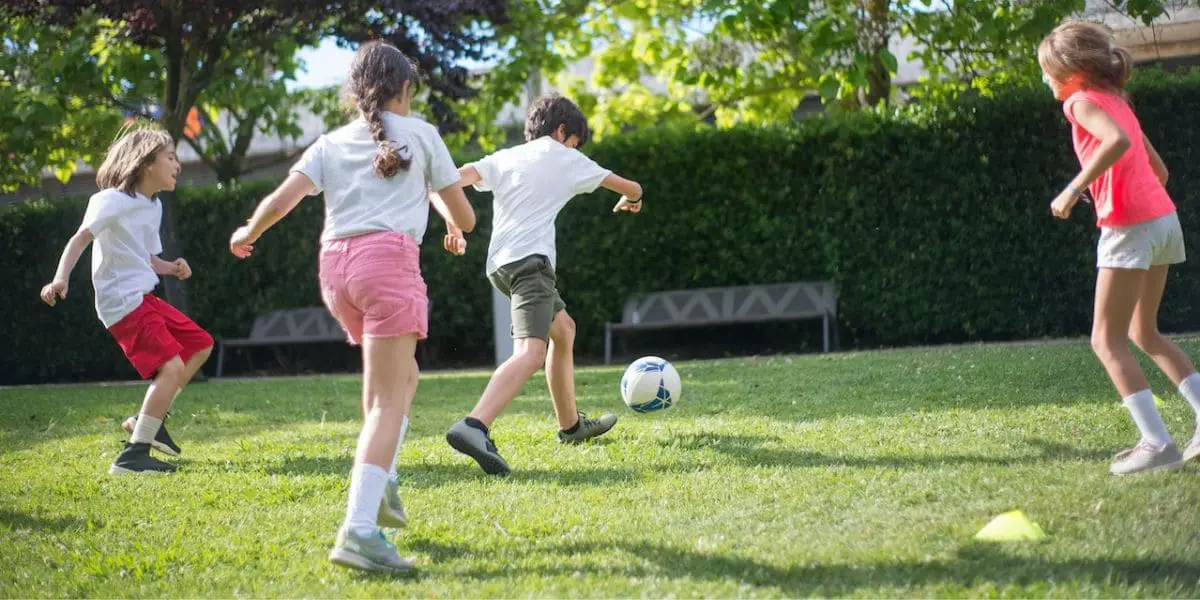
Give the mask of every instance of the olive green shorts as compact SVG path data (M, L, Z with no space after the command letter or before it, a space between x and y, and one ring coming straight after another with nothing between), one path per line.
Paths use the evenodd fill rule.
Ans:
M511 300L511 334L514 339L537 338L548 340L553 321L558 312L567 308L556 288L556 275L547 257L542 255L532 255L500 267L489 276L491 284Z

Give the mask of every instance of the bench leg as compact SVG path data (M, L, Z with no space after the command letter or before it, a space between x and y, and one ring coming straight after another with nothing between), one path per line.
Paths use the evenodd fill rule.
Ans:
M223 374L223 366L225 355L225 347L223 343L218 343L218 355L216 369L216 377L221 378Z
M823 318L823 330L824 352L829 354L830 350L830 317L826 314Z

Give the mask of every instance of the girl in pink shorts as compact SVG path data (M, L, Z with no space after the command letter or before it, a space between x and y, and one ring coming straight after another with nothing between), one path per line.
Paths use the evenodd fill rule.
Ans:
M259 204L248 224L235 231L229 243L234 256L248 258L257 239L308 195L323 193L326 209L319 260L319 280L324 303L346 331L352 343L363 347L364 377L362 399L364 422L357 444L345 520L329 558L334 564L367 570L400 571L413 567L382 534L379 526L404 527L408 523L398 492L395 461L408 425L408 415L418 379L414 345L427 336L428 302L419 264L419 245L426 230L430 202L452 226L473 229L476 218L458 182L459 176L448 149L433 126L408 114L418 74L413 63L392 45L375 42L364 44L356 54L346 86L347 96L359 109L359 117L348 125L320 137L293 167L287 179Z
M1086 188L1094 199L1100 233L1092 345L1142 435L1138 444L1117 454L1109 472L1120 475L1181 467L1185 461L1200 457L1200 378L1189 356L1159 332L1157 319L1170 265L1185 261L1183 237L1176 209L1164 186L1169 172L1143 131L1123 90L1131 73L1132 57L1127 50L1116 45L1110 33L1097 24L1073 20L1058 27L1042 41L1037 53L1044 80L1060 102L1072 128L1073 146L1083 169L1050 205L1053 215L1066 219ZM1182 454L1166 430L1146 378L1127 345L1131 338L1173 382L1197 414L1198 427Z

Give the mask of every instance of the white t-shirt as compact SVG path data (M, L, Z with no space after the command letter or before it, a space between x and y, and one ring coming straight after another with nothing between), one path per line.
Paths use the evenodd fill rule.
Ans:
M161 280L151 266L151 257L163 252L159 231L162 215L161 201L138 194L131 196L117 189L107 189L94 194L89 201L80 229L88 229L94 237L92 245L92 277L97 315L106 327L110 328L139 306L145 294L152 292Z
M458 181L459 175L449 151L434 126L419 119L383 112L386 136L404 157L412 156L409 170L400 170L393 178L385 179L374 172L373 161L380 148L370 134L366 121L361 117L334 131L321 136L290 170L306 175L317 186L314 195L323 191L326 211L321 241L341 239L373 232L392 231L407 233L420 242L426 230L429 213L428 186L440 190Z
M493 225L486 270L489 275L500 267L533 255L545 255L553 267L556 261L555 222L557 215L573 196L594 191L611 172L577 150L566 146L548 135L529 142L496 152L473 164L482 178L475 189L494 192Z

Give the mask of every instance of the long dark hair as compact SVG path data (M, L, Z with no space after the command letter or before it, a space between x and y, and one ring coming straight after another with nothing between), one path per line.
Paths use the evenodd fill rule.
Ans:
M401 169L408 170L412 162L411 150L405 144L399 147L387 140L382 115L386 103L402 93L405 81L409 83L410 94L418 84L418 72L414 63L394 46L381 41L372 41L362 45L355 56L345 88L346 99L355 106L365 119L372 137L379 145L379 152L373 163L375 172L382 177L391 178Z

